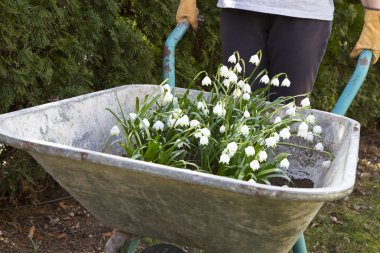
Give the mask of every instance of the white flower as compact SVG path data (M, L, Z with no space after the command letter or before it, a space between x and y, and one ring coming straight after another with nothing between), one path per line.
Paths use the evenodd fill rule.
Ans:
M182 142L179 138L176 142L178 148L182 148L184 144L184 142Z
M275 139L277 143L280 139L280 138L279 134L275 132L273 135L273 136Z
M163 98L162 99L162 104L165 105L173 101L174 96L173 95L171 92L166 92Z
M235 64L236 62L236 58L234 54L233 54L228 58L228 62Z
M219 101L215 107L213 109L213 113L219 117L224 117L226 113L226 111L223 106L222 102Z
M317 143L315 147L314 148L319 151L323 151L324 149L323 144L321 143Z
M236 69L238 73L241 73L242 69L241 65L238 63L237 63L234 68L235 69Z
M161 92L163 93L168 92L166 93L171 92L171 88L169 84L164 84L166 85L161 86Z
M182 112L183 111L179 108L175 109L174 108L172 115L175 119L177 119L181 116Z
M262 76L259 82L261 83L268 84L270 80L268 76L267 75L263 75L265 76Z
M287 127L282 129L281 129L279 133L279 136L283 139L289 139L291 135L291 134L288 128Z
M209 141L208 137L204 136L201 136L200 139L200 145L204 146L207 145L208 145Z
M186 115L183 116L177 120L176 125L185 126L189 126L189 117Z
M243 92L246 93L251 93L251 86L250 85L246 83L243 87Z
M288 78L286 78L282 81L281 86L286 87L290 87L291 82L290 81Z
M246 110L244 112L244 116L245 118L249 118L250 117L250 113Z
M229 164L230 159L229 155L228 155L224 153L220 156L219 164L220 163Z
M256 181L253 179L249 179L248 182L249 183L254 185L255 183L256 185Z
M289 116L294 116L296 112L296 107L292 104L291 103L288 107L287 111L286 109L286 114Z
M229 73L229 71L228 67L223 65L222 67L221 65L220 71L220 75L223 77L228 77Z
M241 134L245 135L243 136L248 136L249 134L249 127L247 125L243 125L240 130Z
M197 104L197 108L201 110L203 110L207 107L206 106L203 102L198 102Z
M162 131L164 128L164 123L159 120L158 120L153 124L152 128L157 131L160 130Z
M246 83L242 80L240 80L237 84L239 88L243 88Z
M277 142L276 141L275 137L268 137L270 138L266 138L265 141L265 145L268 147L276 147Z
M173 127L176 121L176 119L175 119L171 117L170 117L167 122L167 126L169 127Z
M273 124L276 124L282 121L281 117L277 116L275 119Z
M200 133L204 136L209 137L211 134L210 130L207 128L202 128L201 130L200 128Z
M232 153L232 157L234 155L238 148L238 144L237 146L236 142L232 142L228 144L227 147L228 152L230 155L230 157Z
M257 160L253 160L250 164L250 168L254 171L258 170L260 167L260 165L258 161Z
M313 131L315 134L319 134L323 131L322 130L321 126L317 125L313 127Z
M228 79L226 79L223 81L223 85L227 88L231 87L230 86L230 80Z
M197 130L194 134L194 137L197 138L197 139L202 137L203 136L201 132Z
M314 138L314 136L312 132L307 132L306 139L307 141L312 142L313 142Z
M207 76L203 78L202 82L202 86L207 86L211 85L211 81L212 82L210 78Z
M120 133L120 128L119 130L118 125L117 127L116 125L112 127L110 131L110 135L113 136L118 136Z
M233 97L235 98L239 98L242 94L241 90L238 88L236 88L233 93Z
M129 117L133 122L137 117L138 116L134 113L129 113Z
M259 157L259 161L262 162L267 160L267 156L268 157L266 152L264 151L260 151L258 155Z
M302 107L306 107L310 106L310 102L309 98L305 97L307 98L305 98L301 101L301 105Z
M149 128L150 124L149 120L146 118L144 118L140 124L140 128Z
M323 162L322 165L323 168L329 168L331 165L331 161L329 160L327 160Z
M249 146L245 148L245 153L247 157L253 156L255 154L255 150L253 146Z
M299 125L298 130L297 136L299 136L303 138L306 138L307 137L308 129L308 124L307 126L306 122L303 122Z
M285 159L281 160L280 165L280 167L285 168L287 168L285 169L289 168L289 162L287 158L283 158Z
M243 94L243 99L247 101L250 100L250 94L246 93Z
M257 54L256 54L252 56L251 55L249 62L257 66L258 64L259 66L260 60Z
M277 78L275 78L271 80L271 85L278 87L279 85L279 79Z
M312 125L315 124L316 119L315 119L314 115L310 115L308 116L307 116L305 120L307 123Z
M199 127L200 126L200 122L197 120L191 120L190 123L190 127Z
M219 130L221 132L219 133L224 133L226 129L224 125L222 125Z
M230 82L235 83L236 83L238 79L236 74L232 71L230 71L229 74L228 78Z
M204 110L203 108L203 113L206 115L210 114L209 113L209 111L206 107Z

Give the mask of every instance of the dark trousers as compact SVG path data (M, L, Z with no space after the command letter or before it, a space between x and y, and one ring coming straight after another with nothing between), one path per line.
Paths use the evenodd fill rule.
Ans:
M331 29L331 22L327 21L289 17L255 12L236 9L222 9L221 14L221 32L223 55L223 61L225 65L230 66L227 61L229 57L234 51L238 51L246 64L246 73L251 73L254 66L248 62L251 56L255 54L258 50L262 50L263 57L256 75L263 69L267 70L270 78L279 73L283 72L287 74L291 84L290 88L284 87L271 87L271 94L270 99L272 100L280 96L291 96L309 93L312 91L313 87L320 64L326 48ZM258 87L258 81L253 84L253 88Z

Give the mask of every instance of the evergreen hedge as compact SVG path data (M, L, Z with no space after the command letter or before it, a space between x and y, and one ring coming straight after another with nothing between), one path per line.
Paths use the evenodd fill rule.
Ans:
M174 27L175 13L179 0L61 0L57 1L45 0L1 0L0 8L0 114L18 109L108 88L119 85L137 83L160 83L162 79L162 62L164 41ZM353 71L356 64L347 57L359 36L363 22L363 11L359 3L349 0L335 1L336 7L334 24L327 51L323 61L312 97L314 107L330 111ZM206 70L212 74L221 60L221 49L219 35L219 11L214 0L198 0L198 7L205 20L196 32L190 31L180 43L176 54L177 86L186 86L199 71ZM372 67L365 83L347 115L358 120L364 125L373 126L380 117L380 108L377 102L379 95L380 63ZM8 179L5 172L10 169L0 162L0 180ZM0 196L7 190L1 189Z

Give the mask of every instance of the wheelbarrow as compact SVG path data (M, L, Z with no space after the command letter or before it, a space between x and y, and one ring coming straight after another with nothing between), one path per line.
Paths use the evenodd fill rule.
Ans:
M287 172L292 178L306 178L314 182L314 188L286 188L270 185L257 184L253 185L243 181L126 158L117 155L117 148L109 147L105 149L109 131L115 123L114 117L104 108L109 108L115 112L119 112L116 95L124 108L125 113L133 112L135 108L135 98L139 97L141 102L144 96L158 90L158 85L136 85L123 86L0 115L0 142L26 151L35 158L54 179L103 224L135 235L148 236L168 242L175 243L218 253L285 252L289 251L314 217L325 201L337 200L350 194L354 187L359 144L360 126L358 122L336 114L313 110L314 115L319 119L324 130L323 144L336 156L329 169L322 167L323 157L304 150L294 154L291 159L298 160L297 164ZM170 84L174 86L174 46L189 27L187 23L181 23L174 30L167 42L164 72L168 75ZM358 68L368 68L371 56L368 51L360 56ZM295 246L296 253L298 246L302 250L302 239ZM341 115L340 107L339 102L337 112Z

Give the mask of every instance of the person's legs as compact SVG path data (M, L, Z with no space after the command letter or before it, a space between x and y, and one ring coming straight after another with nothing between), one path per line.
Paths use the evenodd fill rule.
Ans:
M266 43L268 35L270 20L266 14L235 9L221 9L221 34L223 57L223 63L228 66L232 66L228 62L228 58L236 51L238 51L241 57L245 62L246 68L246 75L248 76L254 68L255 66L249 62L250 57L260 50L263 50L263 58L261 63L255 74L256 75L263 69L267 67L266 61L267 63Z
M318 20L295 18L274 15L271 28L269 33L267 46L268 58L268 71L271 77L279 73L283 72L287 74L291 84L290 88L284 87L271 87L271 95L270 99L272 100L280 96L293 96L312 92L318 70L327 45L328 38L331 30L331 22ZM297 99L298 104L302 98Z

